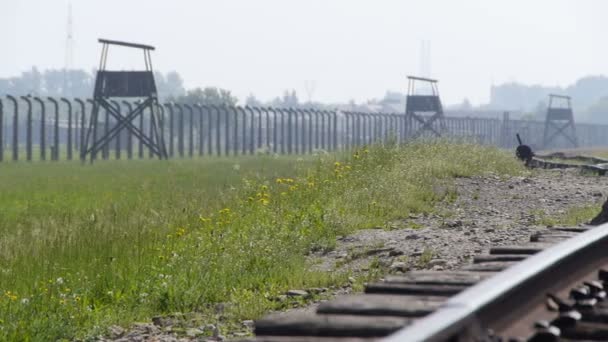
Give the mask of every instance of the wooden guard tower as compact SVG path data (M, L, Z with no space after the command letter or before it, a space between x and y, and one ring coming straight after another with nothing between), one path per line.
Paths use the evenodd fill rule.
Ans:
M415 138L422 136L427 132L432 136L441 137L446 130L443 110L437 86L437 80L426 78L412 76L408 76L408 87L406 103L406 118L408 125L408 137ZM430 89L430 94L418 94L416 91L416 83L423 83L428 85ZM414 129L414 122L417 121L420 125L419 129Z
M157 91L152 68L150 52L155 49L153 46L101 39L98 40L102 45L101 59L96 78L93 99L93 108L88 128L81 152L81 158L84 162L89 154L92 162L96 158L96 154L112 141L122 130L126 129L150 149L151 153L161 159L167 159L167 153L161 131L160 115L157 109L158 103ZM110 45L139 49L143 51L145 66L145 71L106 71L106 66L108 51ZM112 105L110 98L135 98L140 100L136 106L124 114ZM101 107L116 120L115 125L98 136L98 117ZM151 127L149 135L142 129L133 124L134 119L142 115L147 108L150 115L149 120Z
M561 95L550 94L545 123L543 138L543 148L550 148L552 143L558 136L562 136L574 147L578 147L578 143L570 97Z

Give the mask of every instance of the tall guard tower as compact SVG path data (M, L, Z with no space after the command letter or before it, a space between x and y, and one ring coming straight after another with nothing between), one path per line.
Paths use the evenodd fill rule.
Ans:
M102 46L101 60L96 77L93 99L93 108L86 136L81 153L81 158L84 162L89 154L92 163L97 153L112 141L122 130L126 129L143 143L152 153L160 159L167 159L167 154L161 129L160 115L157 110L158 104L157 90L154 79L151 61L150 52L155 49L153 46L102 39L98 39ZM106 65L109 47L111 45L139 49L143 51L145 66L144 71L106 71ZM131 110L123 114L109 102L111 98L136 98L141 101ZM100 135L97 129L99 112L101 108L105 109L116 121L115 125ZM134 119L142 115L147 108L148 110L151 129L149 134L132 123Z
M574 147L578 147L578 142L576 134L575 126L571 102L571 97L560 95L550 94L545 123L543 138L543 148L549 148L552 142L560 135L564 137Z
M438 81L434 79L411 76L408 76L408 87L406 103L406 118L408 126L408 137L415 138L422 136L427 132L432 136L441 137L446 130L444 119L444 115L440 98L437 86ZM426 85L423 90L431 94L418 94L416 91L416 83L422 83ZM414 122L418 122L421 126L417 129L414 129Z

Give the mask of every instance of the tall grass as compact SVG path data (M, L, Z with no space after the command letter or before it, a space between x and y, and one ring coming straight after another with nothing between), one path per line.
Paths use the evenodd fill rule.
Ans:
M337 235L347 234L356 229L380 225L391 219L413 212L430 212L435 202L444 199L446 191L437 191L438 186L449 188L451 178L487 173L514 174L521 171L520 165L508 155L495 149L462 144L437 142L364 148L347 157L329 155L305 159L261 157L234 160L224 159L160 162L151 161L109 162L88 166L73 164L25 164L5 165L0 176L0 303L0 339L54 340L58 338L77 338L99 333L109 324L123 324L170 312L197 312L209 321L216 320L213 304L224 303L223 322L255 317L285 304L272 299L289 288L324 286L344 281L344 275L310 271L305 257L312 249L332 249Z

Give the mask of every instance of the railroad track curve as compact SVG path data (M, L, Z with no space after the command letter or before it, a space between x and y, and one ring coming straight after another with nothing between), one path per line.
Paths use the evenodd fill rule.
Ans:
M270 315L255 322L255 341L315 342L338 341L344 342L387 341L608 341L608 301L605 289L608 283L608 223L595 227L556 227L537 231L530 238L530 242L522 245L491 247L486 254L475 256L470 264L457 270L441 271L411 271L401 275L389 276L378 282L367 284L364 293L341 297L320 304L315 313L286 313Z

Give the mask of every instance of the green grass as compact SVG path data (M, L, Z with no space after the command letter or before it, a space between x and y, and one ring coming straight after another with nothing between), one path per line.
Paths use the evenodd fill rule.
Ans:
M344 283L349 275L310 271L305 257L313 250L329 250L336 244L336 236L349 234L356 229L380 226L394 218L407 217L409 213L430 212L437 201L445 200L448 195L434 191L437 184L448 186L454 177L464 177L491 172L495 174L516 174L522 172L522 166L508 154L495 149L470 145L437 142L412 144L402 147L388 145L359 150L351 156L324 155L319 157L293 158L254 157L160 162L156 161L111 161L88 165L73 163L25 163L0 165L0 340L47 340L83 338L104 332L109 324L127 325L131 322L174 312L197 312L205 322L220 322L225 326L289 305L274 299L288 289L318 287ZM213 309L216 303L225 303L226 310L220 315Z
M557 226L576 226L580 224L587 223L601 211L601 205L590 205L574 207L567 209L565 213L558 215L550 216L541 210L536 210L531 213L535 216L535 223L537 224L550 227Z

